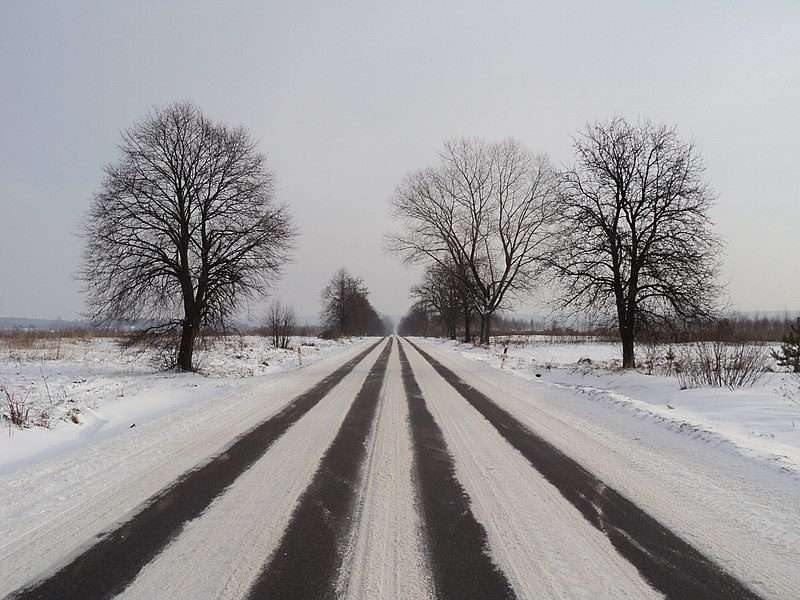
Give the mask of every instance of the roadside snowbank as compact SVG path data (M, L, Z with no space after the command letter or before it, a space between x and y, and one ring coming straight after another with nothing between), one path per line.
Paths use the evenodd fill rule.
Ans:
M769 461L781 468L800 474L800 377L790 373L767 373L753 388L732 390L724 388L681 389L675 375L647 374L642 370L626 371L619 369L621 354L618 344L596 342L557 343L545 338L514 338L508 343L494 343L488 349L447 341L439 341L440 346L472 360L480 361L542 384L575 390L593 401L605 403L612 407L653 419L678 433L702 437L722 443L728 443L741 454ZM667 353L664 348L655 352L660 356ZM505 347L509 348L503 361Z
M207 346L196 349L196 362L200 372L191 374L159 371L156 357L146 352L122 349L113 338L59 339L31 348L0 348L0 414L8 416L9 410L6 391L29 412L29 420L39 425L20 429L7 420L1 422L7 429L0 437L0 474L10 473L25 465L45 460L123 433L129 429L229 394L261 377L298 368L301 359L304 367L347 347L356 340L340 343L310 338L293 338L291 350L274 349L267 338L255 336L233 336L214 340Z

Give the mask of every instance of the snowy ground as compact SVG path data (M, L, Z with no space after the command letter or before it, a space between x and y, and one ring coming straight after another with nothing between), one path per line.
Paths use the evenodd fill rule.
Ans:
M195 363L200 371L194 374L181 374L162 371L157 357L148 352L122 349L115 339L98 337L59 339L40 339L26 347L15 347L0 338L0 414L7 418L9 410L6 391L28 409L31 427L17 428L6 418L0 422L6 429L0 437L0 474L12 472L26 464L61 455L74 449L125 433L129 429L193 406L215 400L258 382L262 378L298 368L300 361L307 366L332 353L338 352L355 340L343 344L312 338L294 338L290 350L275 349L267 338L255 336L232 336L213 340L196 351Z
M666 347L639 349L638 363L644 364L651 357L654 363L651 368L644 366L634 371L621 371L621 350L618 344L588 341L563 343L543 335L521 338L496 338L488 350L444 340L440 345L465 357L549 386L574 390L591 399L660 423L665 427L679 433L730 445L732 451L774 463L779 468L800 474L800 375L783 372L765 373L762 379L751 388L732 390L725 388L681 389L677 376L667 374ZM505 362L502 356L508 347Z
M421 346L524 424L681 536L765 598L799 597L800 581L797 563L800 474L800 410L797 378L789 374L769 374L754 388L743 390L680 390L676 378L617 370L618 346L595 343L553 344L541 339L511 344L504 362L500 343L487 350L427 339ZM222 451L235 438L277 413L289 401L367 347L357 340L340 345L315 340L302 348L303 368L299 368L297 353L272 350L265 339L232 338L200 353L201 374L168 374L103 339L77 340L25 351L0 348L0 383L50 413L50 428L9 429L0 440L0 597L49 567L79 553L90 539L132 515L142 503L185 472ZM455 461L457 474L471 500L475 517L486 529L493 559L508 576L519 597L655 597L659 596L561 496L413 351L411 365ZM379 347L285 435L152 562L126 592L126 598L148 598L166 590L175 597L240 598L275 546L377 354ZM386 598L429 594L429 570L421 546L410 453L408 424L397 355L393 353L369 444L355 530L345 543L349 580L338 585L344 597Z
M5 434L0 436L0 474L10 472L27 462L41 460L112 436L173 412L227 394L262 377L299 367L297 349L300 345L303 363L307 365L343 348L338 344L313 338L294 339L291 350L275 350L268 339L255 336L233 337L217 340L196 353L200 372L191 375L160 372L156 358L131 350L122 350L113 338L101 338L40 340L36 347L21 349L0 346L0 384L18 399L26 399L30 421L41 425L20 430L4 419ZM498 338L489 350L442 340L441 346L469 358L548 385L573 389L590 398L659 421L666 427L685 434L728 442L741 453L772 461L778 466L800 473L800 376L779 372L766 374L754 387L746 389L681 389L676 376L665 374L664 347L649 351L656 363L648 376L646 366L634 372L621 371L619 344L584 341L561 342L549 337ZM7 399L0 393L0 414L8 415ZM639 363L645 363L645 352L640 350ZM503 362L503 348L509 349Z
M796 570L798 535L800 476L797 459L798 436L791 422L799 423L800 408L780 393L789 375L768 377L760 388L733 392L716 390L679 390L675 379L633 373L607 372L596 364L619 359L617 346L601 344L509 346L509 356L502 371L502 345L486 350L439 341L428 345L472 386L490 396L502 407L608 485L613 487L766 598L800 598L800 572ZM475 465L465 464L463 478L483 487L487 481ZM748 432L760 432L775 412L779 414L766 437ZM577 549L568 545L560 549L571 554ZM499 548L518 547L512 544L498 544ZM497 503L488 503L489 516ZM591 366L582 358L593 357ZM516 477L507 472L503 480Z

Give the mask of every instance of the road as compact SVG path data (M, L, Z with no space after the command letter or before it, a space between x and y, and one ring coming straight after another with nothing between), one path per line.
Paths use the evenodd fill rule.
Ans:
M525 598L790 598L800 596L797 568L797 484L790 477L748 468L706 444L675 442L676 435L630 417L612 418L600 407L569 392L531 384L475 365L423 341L391 338L357 346L333 361L310 368L278 391L286 399L270 413L223 418L209 426L208 438L227 442L169 449L154 464L151 483L133 491L129 479L111 484L61 520L27 533L0 549L0 592L15 598ZM172 477L189 455L199 461Z

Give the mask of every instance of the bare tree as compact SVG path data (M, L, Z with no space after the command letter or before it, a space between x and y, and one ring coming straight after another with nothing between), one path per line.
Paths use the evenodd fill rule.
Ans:
M716 283L722 241L712 232L708 213L716 197L704 178L705 166L694 143L681 141L674 127L658 126L646 121L633 125L620 117L592 124L574 141L576 165L561 174L559 201L561 238L551 264L564 292L559 296L560 305L607 316L618 328L622 343L624 368L635 367L634 344L637 333L665 319L684 321L710 318L721 289Z
M422 280L418 285L412 286L410 295L420 304L433 310L442 322L449 338L455 340L457 337L459 320L463 319L464 326L465 342L469 342L471 335L470 325L474 312L474 305L469 288L463 282L463 278L457 277L455 266L434 263L427 266Z
M233 128L210 121L192 103L180 102L152 111L147 117L122 132L119 163L106 166L100 191L94 195L81 229L86 242L80 278L85 282L90 316L96 321L122 321L145 320L149 332L174 339L177 368L191 372L195 341L201 328L223 326L244 299L261 297L288 260L296 231L287 207L274 201L273 175L267 168L265 159L244 127Z
M399 184L392 199L393 217L401 222L403 231L386 236L386 247L409 263L430 263L455 267L454 273L469 290L474 307L481 320L481 343L489 343L491 316L511 297L527 293L531 288L542 263L554 204L554 174L546 157L533 155L514 140L493 143L464 138L445 141L438 166L409 173Z
M397 330L398 334L402 336L425 336L427 332L429 321L429 310L424 304L417 302L409 308L408 312L400 319Z
M324 325L332 329L336 329L340 335L358 333L354 328L360 318L359 311L364 310L364 301L369 293L362 279L352 275L346 268L341 268L335 272L326 286L321 293L321 300L322 304L321 319Z
M267 310L264 322L267 333L271 336L273 345L275 348L288 349L291 336L294 335L296 328L296 314L293 308L290 306L282 304L279 300L273 300Z

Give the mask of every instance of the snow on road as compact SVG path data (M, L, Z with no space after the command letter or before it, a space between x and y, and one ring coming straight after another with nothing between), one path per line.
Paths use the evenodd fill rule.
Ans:
M472 500L473 512L487 530L492 551L500 567L505 571L519 596L525 598L661 598L644 582L634 567L617 554L607 537L592 527L560 493L540 476L522 456L500 437L497 431L445 382L414 350L408 355L418 382L455 457L458 474Z
M680 382L663 356L671 349L680 354L680 347L645 347L639 360L642 364L650 361L650 366L634 371L620 369L620 344L585 340L581 343L558 342L547 336L529 336L507 340L500 338L489 349L439 340L436 344L473 362L493 366L529 380L539 380L583 394L589 400L612 405L639 418L657 421L661 427L668 427L690 436L701 436L715 443L729 444L737 453L774 463L776 467L800 472L800 377L775 367L777 372L766 373L754 387L734 390L715 388L680 389ZM766 355L770 347L761 347Z
M314 382L348 360L361 348L354 346L343 350L322 363L316 363L302 369L262 379L222 382L210 379L199 391L200 400L187 408L173 407L173 411L131 429L126 427L119 434L80 444L61 442L59 454L47 459L32 446L23 445L28 457L23 460L14 452L15 463L24 465L0 476L0 563L3 567L0 577L0 597L5 595L40 572L74 554L88 541L132 513L140 504L184 473L225 448L234 438L275 413L287 402ZM30 433L41 435L48 431L22 431L6 442L10 444Z
M563 373L543 373L541 378L518 377L450 345L419 340L422 348L529 428L631 500L765 598L800 598L800 572L797 568L800 476L761 454L745 453L719 436L689 435L651 413L623 409L610 397L568 385ZM285 404L368 347L355 343L307 367L248 379L169 378L148 397L147 384L139 384L140 399L178 398L171 411L151 412L134 429L123 428L125 407L98 406L97 419L77 427L78 433L50 448L38 441L50 431L19 432L0 448L21 439L26 449L0 458L0 597L80 552L95 536L135 513L139 505L185 472L225 449L232 440L278 412ZM646 598L659 596L609 542L407 343L402 341L425 401L443 433L476 519L486 528L491 559L504 571L519 598ZM300 419L145 568L122 596L133 599L158 597L242 598L277 546L299 499L336 433L383 344ZM392 351L360 476L362 481L350 536L340 542L344 560L337 587L343 598L428 598L433 588L418 500L406 401L396 347ZM89 430L96 423L102 436Z
M179 538L164 550L160 556L145 568L121 598L141 599L168 596L188 598L241 598L247 591L263 565L275 549L289 521L298 498L309 483L323 454L334 438L354 397L364 381L368 368L379 352L379 347L327 396L278 439L265 455L243 475L199 517L186 526Z
M396 350L391 357L387 371L387 379L380 401L378 416L371 439L370 449L364 470L364 484L352 538L348 544L338 586L343 598L355 600L367 598L374 600L401 598L432 598L430 575L427 570L422 528L417 510L416 493L413 480L413 457L408 424L408 407L400 378L400 363Z
M734 446L719 439L687 435L662 420L652 419L641 413L622 410L613 402L600 402L593 396L549 382L547 373L534 380L515 376L512 371L501 371L487 363L442 348L440 344L422 342L424 349L461 375L464 380L489 396L524 424L570 456L604 482L619 491L766 598L800 598L800 571L796 568L800 543L800 532L796 525L800 520L800 478L796 472L777 467L773 462L741 453Z

